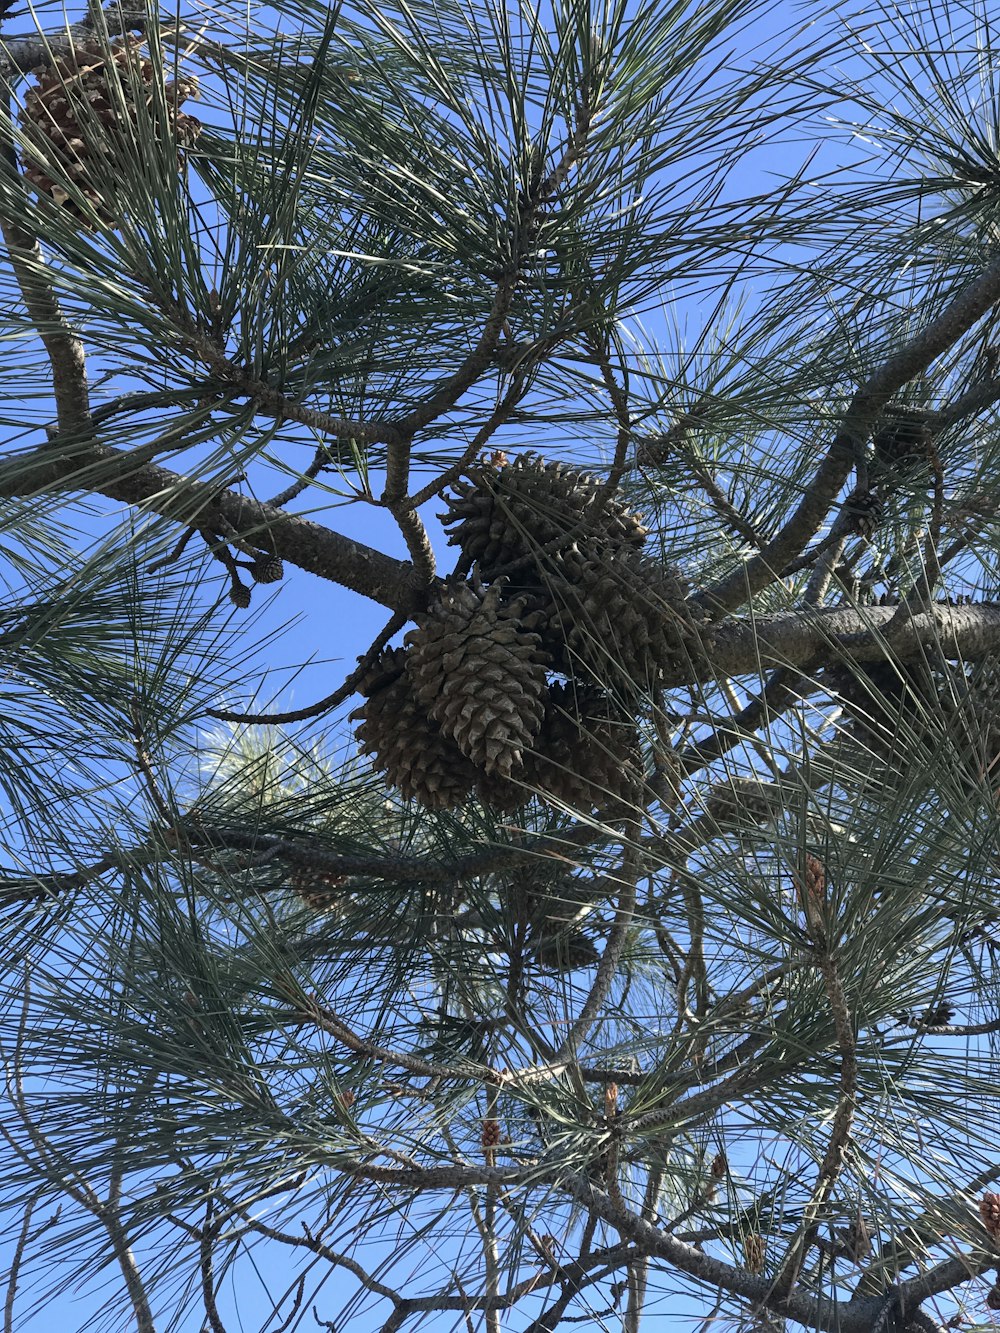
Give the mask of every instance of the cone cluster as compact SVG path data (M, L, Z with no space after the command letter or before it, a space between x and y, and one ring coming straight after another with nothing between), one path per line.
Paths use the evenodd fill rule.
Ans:
M509 464L502 454L475 466L456 487L443 521L472 575L466 580L452 579L399 647L384 651L361 685L367 702L354 715L363 749L403 795L433 809L450 809L474 794L497 810L514 811L535 794L576 811L619 811L633 804L643 781L636 718L646 692L674 667L704 653L703 627L685 601L686 590L680 575L643 554L646 532L640 517L604 494L598 479L529 454Z
M177 104L196 90L195 80L166 84L150 60L139 53L140 36L117 39L109 47L94 39L78 43L67 53L36 69L37 83L26 94L20 119L26 140L24 174L30 184L78 219L88 219L88 211L80 202L81 195L104 224L114 224L116 209L108 193L115 176L130 174L122 154L149 139L149 120L164 106L167 124L159 132L180 148L191 144L200 132L200 121L177 110ZM163 99L154 96L154 84L161 82ZM140 117L138 104L142 103L150 110Z

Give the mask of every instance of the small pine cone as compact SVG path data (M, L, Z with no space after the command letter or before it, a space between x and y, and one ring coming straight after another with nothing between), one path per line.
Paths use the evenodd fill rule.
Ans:
M234 581L229 592L229 599L235 606L241 609L246 609L250 607L251 603L251 589L238 581Z
M308 866L293 865L288 873L288 886L311 907L325 913L339 913L340 907L339 896L336 891L342 888L348 880L345 875L327 874Z
M263 556L253 562L250 572L254 581L260 584L268 584L277 582L282 580L284 573L283 561L278 556Z
M407 655L403 648L390 648L381 653L361 685L361 693L366 696L366 703L351 715L351 720L361 720L356 734L364 752L374 757L375 764L384 774L388 785L398 787L406 799L413 799L429 809L440 810L456 807L472 793L478 776L473 766L443 734L413 697L411 678L405 671Z
M1000 1194L986 1192L982 1197L979 1203L979 1211L982 1222L991 1239L1000 1241Z
M498 888L502 901L509 906L513 918L528 924L536 937L552 935L564 930L578 919L583 908L594 900L593 886L587 879L576 877L560 858L539 857L529 862L513 867L502 876Z
M846 1229L844 1236L844 1241L847 1255L854 1263L861 1263L871 1255L873 1248L871 1233L866 1219L859 1214Z
M743 822L762 823L774 814L781 806L781 792L767 786L759 779L732 778L726 783L721 783L711 790L705 804L706 814L720 824Z
M601 482L594 477L526 452L509 465L486 462L475 465L454 488L454 495L448 498L449 511L441 516L449 533L449 544L458 545L466 557L477 562L486 578L512 562L524 561L530 567L537 552L585 537L595 537L612 550L624 547L641 548L647 534L640 518L615 499L599 505Z
M844 502L843 506L845 518L850 521L852 531L863 538L870 539L886 520L886 505L884 499L876 493L854 491Z
M805 853L803 872L795 877L796 888L808 927L814 935L821 934L824 928L825 907L827 897L826 890L827 884L825 867L819 859L810 853Z
M163 85L162 104L152 93L157 76L152 62L137 51L143 38L135 36L116 40L107 47L97 37L84 41L37 70L37 83L26 93L20 118L25 140L24 177L40 194L47 195L74 217L85 218L88 211L73 194L74 188L104 224L113 224L115 211L110 197L116 180L130 171L122 157L135 155L136 145L149 139L149 117L157 112L166 117L166 136L182 146L193 142L201 128L198 120L177 111L177 104L198 88L193 78ZM147 109L141 116L137 110L140 100Z
M581 930L573 928L550 935L531 936L530 945L537 965L550 970L567 972L592 965L598 961L599 954L592 940Z
M749 1233L743 1237L744 1266L750 1273L759 1274L764 1270L766 1255L766 1244L764 1238L756 1233Z
M728 1162L725 1152L719 1151L714 1155L710 1168L710 1173L713 1180L721 1180L726 1174L728 1170Z
M986 1298L986 1304L989 1309L994 1310L1000 1310L1000 1283L996 1283L988 1292Z
M551 689L545 718L534 749L525 764L525 779L536 787L541 797L581 814L597 810L612 812L633 807L641 794L642 776L638 734L633 719L596 686L555 685Z
M580 545L572 562L565 560L561 573L555 571L548 582L564 638L570 674L581 674L626 697L657 685L666 673L676 672L686 676L692 662L704 659L706 630L686 600L686 587L678 572L626 549L615 553L594 542Z
M525 754L541 726L547 689L545 659L539 648L539 636L520 627L521 602L503 603L500 583L484 590L479 582L454 584L420 620L419 628L405 636L410 652L407 668L415 699L447 736L484 774L507 778L522 767Z
M501 1141L501 1131L499 1121L493 1118L487 1118L482 1121L481 1145L484 1151L495 1150Z
M882 419L873 436L873 471L877 473L890 473L899 478L910 478L928 463L934 438L932 425L935 413L927 409L897 404L886 406Z

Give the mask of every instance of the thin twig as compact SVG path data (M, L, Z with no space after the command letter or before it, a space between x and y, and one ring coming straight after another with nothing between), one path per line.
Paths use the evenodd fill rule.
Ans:
M780 1295L788 1295L797 1281L805 1255L815 1240L820 1225L822 1210L835 1184L843 1164L854 1118L857 1078L856 1046L850 1012L834 954L822 940L818 939L820 953L817 960L826 988L841 1058L839 1096L828 1143L813 1190L804 1210L802 1232L790 1248L774 1280L774 1291Z
M21 1229L10 1263L4 1308L4 1333L13 1333L13 1319L15 1299L25 1250L29 1242L31 1218L41 1195L37 1195L26 1202Z
M305 490L309 484L330 461L330 452L325 446L316 450L313 460L309 464L296 481L264 502L275 508L281 508L295 498Z
M508 419L524 391L523 381L519 379L513 381L487 420L474 436L460 457L434 480L419 491L412 498L411 503L416 510L438 495L460 477L480 453L498 428Z
M359 664L333 693L318 701L303 708L282 713L266 714L239 713L229 710L207 709L207 715L219 720L239 722L246 724L282 724L306 720L323 714L337 707L353 694L376 658L388 642L409 619L404 613L395 612L364 655L359 660Z
M175 808L162 793L152 768L152 762L145 743L140 705L138 700L132 699L130 709L130 716L132 724L132 737L137 765L158 815L168 826L172 827L176 818Z
M615 917L591 987L584 1003L554 1057L555 1062L573 1059L580 1044L585 1041L604 1001L618 973L618 964L634 917L636 902L636 887L639 871L637 852L631 843L627 843L621 869L621 889Z
M217 1308L213 1265L213 1243L218 1233L217 1227L213 1223L213 1202L211 1198L207 1201L205 1219L199 1233L199 1267L203 1299L206 1316L212 1333L227 1333Z

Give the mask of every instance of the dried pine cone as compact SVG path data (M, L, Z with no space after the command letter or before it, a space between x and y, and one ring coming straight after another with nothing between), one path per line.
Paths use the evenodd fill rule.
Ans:
M544 721L532 753L526 760L525 779L535 786L541 796L578 813L633 807L640 794L642 778L638 736L633 718L616 706L604 691L595 686L575 686L571 683L552 686Z
M366 697L366 703L351 715L352 720L361 720L357 735L364 752L373 756L376 764L384 773L388 784L398 787L406 799L414 799L429 809L449 809L463 802L475 787L477 773L471 763L441 732L414 697L411 680L405 670L407 655L404 649L392 648L382 652L362 683L361 691Z
M151 116L166 115L166 137L180 146L191 144L202 128L197 120L177 110L177 104L196 91L196 79L163 85L162 101L152 93L157 74L151 61L138 52L142 37L120 38L107 47L96 38L83 42L35 71L38 83L26 93L21 119L26 142L24 173L29 183L76 218L88 218L84 199L105 224L115 223L115 211L111 196L116 178L132 174L129 161L148 148ZM138 113L140 101L149 111Z
M501 1132L499 1122L491 1117L482 1121L481 1145L485 1152L495 1150L501 1141Z
M986 1192L982 1197L979 1203L980 1216L985 1229L993 1240L1000 1240L1000 1194Z
M539 863L517 868L506 877L499 891L516 909L516 914L529 924L532 936L536 939L552 937L578 923L583 908L594 899L593 888L589 881L576 877L557 862L553 863L542 859Z
M632 550L610 551L596 542L581 544L577 553L549 578L547 586L558 613L552 618L564 640L568 674L581 675L627 697L656 685L666 672L687 672L691 663L704 657L704 629L686 600L686 587L678 571L645 558ZM542 641L550 652L554 647L550 635Z
M886 515L886 505L884 500L879 494L870 491L864 492L854 491L846 499L843 506L845 518L850 520L851 531L867 539L872 537L885 521Z
M900 478L912 476L928 461L932 449L934 434L932 427L934 413L928 409L897 404L887 406L873 437L873 470L877 473L891 473Z
M580 928L573 928L549 935L533 935L529 942L537 965L550 970L566 972L589 966L597 962L599 954L592 940Z
M640 518L614 498L599 506L601 483L597 478L527 452L510 464L489 461L477 464L455 485L447 513L442 516L451 544L460 546L466 557L477 562L486 578L512 562L525 561L524 571L517 574L518 582L532 582L531 569L535 555L543 548L557 550L582 538L596 538L610 549L641 548L647 535Z
M743 1237L744 1265L749 1272L756 1274L762 1273L765 1265L766 1247L764 1239L760 1234L750 1233Z
M814 935L822 934L824 926L827 882L825 866L817 857L807 852L804 859L803 872L795 877L796 887L803 912L810 930Z
M250 572L254 581L260 584L268 584L282 580L284 573L283 561L278 556L260 556L253 562Z
M343 875L325 873L308 866L293 865L288 872L288 884L309 906L324 912L338 912L340 907L339 896L336 891L346 885L347 877Z
M477 581L452 585L405 638L410 650L407 671L416 700L460 751L486 774L505 778L522 767L525 753L541 726L547 689L545 659L539 648L539 635L521 628L521 603L503 603L500 583L484 590Z

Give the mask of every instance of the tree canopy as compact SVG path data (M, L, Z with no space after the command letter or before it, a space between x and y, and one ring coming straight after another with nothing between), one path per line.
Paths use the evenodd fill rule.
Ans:
M102 1289L101 1328L444 1330L551 1332L564 1323L635 1333L645 1323L860 1333L976 1327L1000 1307L1000 1157L997 1145L1000 683L1000 44L988 6L956 0L799 7L744 0L633 5L622 0L437 0L71 10L2 4L0 480L1 1206L11 1257L5 1330L88 1280Z

